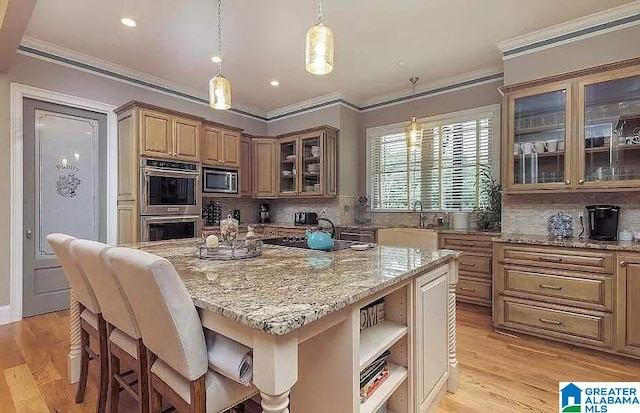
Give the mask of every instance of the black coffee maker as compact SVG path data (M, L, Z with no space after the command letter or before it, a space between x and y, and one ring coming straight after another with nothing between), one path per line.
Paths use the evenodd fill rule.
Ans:
M586 207L588 213L587 218L590 239L604 241L617 241L618 225L618 219L620 210L620 206L604 205L594 205Z

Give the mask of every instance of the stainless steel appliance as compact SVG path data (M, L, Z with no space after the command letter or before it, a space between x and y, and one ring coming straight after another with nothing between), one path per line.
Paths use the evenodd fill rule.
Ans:
M587 218L590 239L605 241L616 241L618 232L618 221L620 209L620 206L604 205L593 205L586 207L588 213Z
M201 170L199 164L193 163L152 159L141 157L140 162L141 178L140 193L140 215L168 215L201 214L200 195L199 197Z
M201 220L199 215L186 215L168 216L141 216L140 222L141 232L140 237L141 241L156 241L176 239L192 238L200 236L200 222Z
M318 221L318 214L314 212L296 212L294 216L294 225L317 225Z
M377 243L377 230L375 229L357 227L339 226L337 232L337 239L342 240L352 241L362 243Z
M233 170L229 170L209 168L203 168L203 193L210 193L238 194L238 171Z
M260 204L259 221L261 223L268 223L270 222L269 213L269 204L263 203L264 204Z

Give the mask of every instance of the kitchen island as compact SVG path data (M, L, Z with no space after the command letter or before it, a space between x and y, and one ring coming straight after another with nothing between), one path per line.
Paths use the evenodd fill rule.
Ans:
M284 247L264 246L262 257L237 261L206 261L196 257L196 239L135 244L131 246L166 258L175 266L200 313L203 326L233 339L253 349L254 361L254 383L261 393L263 411L270 413L294 412L374 412L386 402L393 413L432 411L446 390L453 392L457 386L457 365L455 349L455 288L457 281L457 252L446 250L420 250L411 248L378 246L362 252L348 249L331 253ZM390 375L366 403L359 403L359 372L386 350L390 350ZM360 308L381 299L385 302L385 318L375 325L360 331ZM76 358L79 351L77 305L72 301L70 373L72 381L78 372Z

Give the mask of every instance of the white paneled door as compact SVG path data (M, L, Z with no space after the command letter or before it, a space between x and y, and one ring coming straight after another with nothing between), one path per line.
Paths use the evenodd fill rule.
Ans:
M103 114L30 99L24 99L23 111L24 123L24 239L23 316L30 316L63 309L69 306L68 292L69 286L53 251L45 239L48 234L58 232L69 234L79 238L102 240L106 239L106 134L107 116Z

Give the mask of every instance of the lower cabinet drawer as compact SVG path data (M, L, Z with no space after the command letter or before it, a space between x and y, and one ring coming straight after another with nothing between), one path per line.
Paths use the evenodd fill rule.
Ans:
M477 298L485 300L491 300L491 283L487 282L478 281L463 279L462 278L458 281L456 293L460 296L464 296Z
M498 300L498 315L497 319L498 325L522 331L601 347L612 348L612 314L594 311L574 312L570 308L508 298L499 295Z
M533 295L535 299L563 304L579 306L586 306L593 309L604 310L613 310L613 278L593 275L589 278L572 276L572 273L564 273L549 271L543 273L538 269L531 270L523 268L506 268L501 265L499 272L499 279L496 284L496 288L508 295Z
M490 257L480 256L464 254L459 258L459 271L464 272L470 272L477 273L476 277L491 279L492 267L491 268L492 258Z

